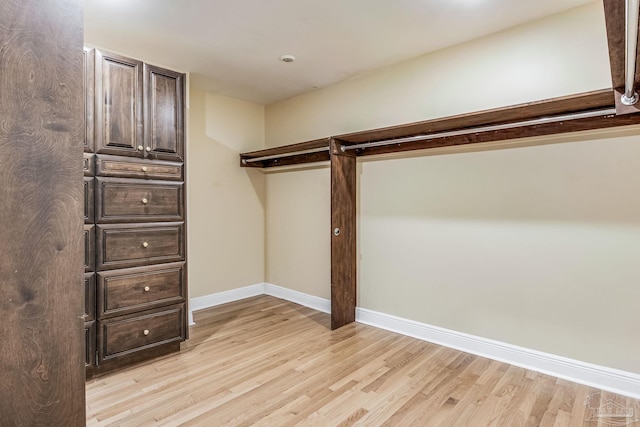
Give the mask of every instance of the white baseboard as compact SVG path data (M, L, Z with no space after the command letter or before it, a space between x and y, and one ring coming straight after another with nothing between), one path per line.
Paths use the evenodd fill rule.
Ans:
M362 308L356 308L356 321L362 323L458 350L550 375L556 377L640 399L640 375L584 362L509 344L418 322Z
M524 368L593 387L640 399L640 375L633 373L592 364L472 335L414 321L375 311L358 307L356 311L356 321L365 324L440 345ZM331 312L329 300L267 283L263 283L234 290L192 299L190 301L189 318L192 323L192 311L198 310L262 294L270 295L327 313Z
M330 300L296 291L271 284L265 282L265 294L279 298L305 306L327 314L331 312L331 307Z
M194 325L193 316L193 312L200 310L235 301L255 296L264 294L264 284L258 284L221 292L189 299L189 306L188 317L190 325Z

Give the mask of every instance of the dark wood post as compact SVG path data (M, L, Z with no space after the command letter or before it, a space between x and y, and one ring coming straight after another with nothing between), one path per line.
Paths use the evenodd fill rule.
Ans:
M356 161L355 151L341 152L339 140L332 139L330 147L331 157L331 269L331 329L336 329L344 325L355 321L356 293Z
M83 17L81 0L2 0L0 4L0 365L0 424L10 426L85 426L85 413L83 295L83 173L82 169L84 132L83 119Z

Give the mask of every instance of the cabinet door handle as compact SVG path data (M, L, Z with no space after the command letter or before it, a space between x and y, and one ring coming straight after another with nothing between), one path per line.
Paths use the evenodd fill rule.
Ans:
M137 146L137 150L139 151L143 151L144 147L142 145L138 145L140 146Z
M142 245L145 249L146 248L149 246L148 242L143 242Z
M144 335L147 336L149 335L150 331L147 329L146 328L143 332Z
M148 170L147 166L143 166L142 169L143 172L147 172Z
M150 287L149 286L145 286L144 289L145 292L149 292L150 291Z
M147 204L148 203L148 199L146 198L142 198L142 202L143 204Z
M146 151L149 152L151 151L151 147L146 147Z

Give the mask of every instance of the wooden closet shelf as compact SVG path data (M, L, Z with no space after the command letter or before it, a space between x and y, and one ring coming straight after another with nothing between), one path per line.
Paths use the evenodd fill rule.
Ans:
M329 149L331 138L321 139L261 150L244 153L240 154L240 162L242 167L250 167L263 168L326 161L330 160Z
M629 125L640 124L640 115L615 115L614 91L610 89L589 92L495 109L401 125L335 136L323 139L241 154L241 166L265 168L330 160L329 147L331 139L338 141L343 151L353 151L356 156L374 155L469 144L507 140Z

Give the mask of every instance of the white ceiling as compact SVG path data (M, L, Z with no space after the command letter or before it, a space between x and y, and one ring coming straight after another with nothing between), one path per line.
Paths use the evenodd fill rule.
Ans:
M369 71L492 33L597 0L85 0L85 43L108 48L156 64L191 73L192 84L215 93L263 104L268 104L333 84ZM278 60L283 53L295 55L297 60L289 65Z

